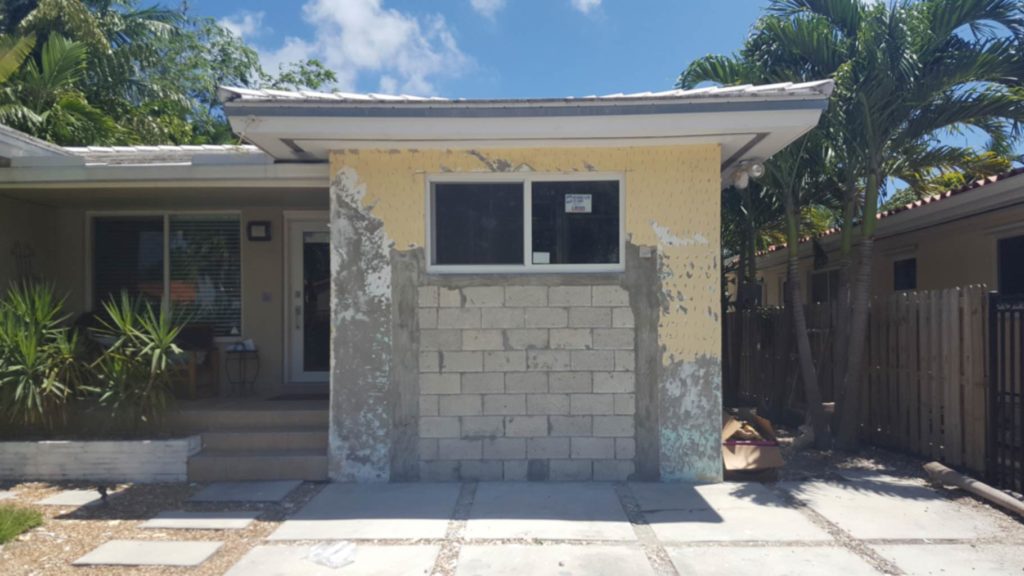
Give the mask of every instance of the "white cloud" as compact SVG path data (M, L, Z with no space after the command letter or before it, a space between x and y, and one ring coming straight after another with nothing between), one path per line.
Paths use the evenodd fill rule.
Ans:
M570 0L573 8L584 14L588 14L600 7L602 0Z
M287 38L282 46L275 50L260 50L262 60L267 71L275 72L282 63L317 57L338 75L337 87L342 90L355 91L357 82L362 74L379 74L379 91L432 95L436 92L434 84L437 77L456 76L467 68L471 61L459 48L446 20L440 14L421 17L382 7L382 0L308 0L303 7L304 18L313 28L312 39Z
M473 9L486 18L493 19L497 13L505 7L506 0L469 0Z
M265 14L263 11L255 12L244 10L237 13L218 20L219 25L229 30L237 36L244 38L250 38L258 36L267 31L263 25L263 21Z

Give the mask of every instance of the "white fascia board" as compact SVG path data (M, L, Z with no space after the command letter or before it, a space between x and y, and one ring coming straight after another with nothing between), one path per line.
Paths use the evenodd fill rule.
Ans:
M192 165L120 165L33 167L13 167L0 169L0 189L51 188L138 187L136 186L177 188L190 187L224 187L235 186L258 187L327 187L329 183L329 166L325 163L313 164L235 165L226 166Z

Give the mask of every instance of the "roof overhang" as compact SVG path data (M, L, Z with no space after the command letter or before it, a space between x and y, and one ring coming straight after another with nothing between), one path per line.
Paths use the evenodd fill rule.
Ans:
M174 164L53 166L43 169L39 166L11 167L0 170L0 190L21 189L57 189L132 188L143 186L150 188L178 188L201 187L210 188L233 187L264 188L291 187L326 187L329 180L329 170L326 164L242 164L228 165L178 165Z
M692 144L720 144L722 174L727 174L743 161L762 161L817 125L832 89L831 80L812 83L674 91L658 94L624 95L575 99L515 100L451 100L246 90L222 87L220 95L234 132L280 161L324 161L332 150L355 149L467 149L487 147L587 147Z

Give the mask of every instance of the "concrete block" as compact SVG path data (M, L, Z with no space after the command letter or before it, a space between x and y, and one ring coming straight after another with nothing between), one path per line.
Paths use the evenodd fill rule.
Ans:
M562 459L569 458L570 450L570 439L565 437L543 437L539 438L529 438L527 441L527 459Z
M481 395L473 394L461 394L459 395L449 395L440 397L439 402L439 416L477 416L482 414L482 399Z
M562 328L568 326L568 312L563 308L537 307L539 308L526 308L524 318L526 327L531 328Z
M593 480L601 482L622 482L628 480L631 475L635 472L635 465L633 461L629 460L595 460L593 463Z
M614 412L614 397L610 394L572 394L570 400L571 415L612 415Z
M614 445L614 439L610 438L576 437L571 439L571 450L570 454L572 459L614 459L615 446Z
M419 395L419 416L439 416L439 396L435 395Z
M597 349L616 350L634 350L635 344L634 330L625 328L613 328L609 329L594 329L593 334L593 348Z
M593 297L593 306L629 306L629 295L627 291L620 286L609 285L605 286L594 286L592 291Z
M481 328L500 328L504 329L513 328L522 328L525 324L525 313L523 309L519 308L486 308L481 310Z
M145 529L185 530L240 530L246 528L260 515L260 511L197 511L170 510L161 512L152 519L142 523L139 527Z
M635 358L635 352L631 350L614 350L615 358L615 371L625 371L634 372L636 363Z
M467 544L462 548L455 576L473 576L485 574L489 576L567 576L576 575L599 576L653 576L657 573L651 568L641 547L611 546L592 542L584 546L574 544L561 544L527 545L511 544L491 545ZM566 521L577 528L558 532L554 540L565 539L566 535L593 540L598 539L586 531L581 525L591 528L596 521ZM701 574L705 576L720 576L720 573L710 574L696 570L684 571L680 569L679 574ZM741 573L743 570L735 570L727 574ZM864 576L858 573L843 576ZM758 576L778 576L762 573ZM260 573L246 576L266 576ZM233 573L226 576L241 576ZM747 565L756 565L755 561Z
M420 351L455 351L461 349L461 332L458 330L436 330L429 329L420 331Z
M593 391L596 393L633 393L635 390L635 377L633 372L595 372L593 376Z
M550 416L550 436L566 436L570 437L585 436L590 436L592 433L592 416Z
M417 310L418 320L419 329L437 329L437 324L438 312L437 308L421 308Z
M435 286L422 286L417 288L418 306L422 308L425 307L438 307L438 288Z
M593 347L593 337L591 329L552 329L550 335L550 345L552 349L589 349Z
M571 307L569 310L569 327L592 328L607 328L612 326L612 308L584 307Z
M500 416L490 416L470 417L469 416L461 418L461 437L466 438L489 438L500 437L504 435L504 418Z
M548 289L544 286L509 286L505 288L505 306L514 307L544 307L548 305L547 294Z
M483 369L483 354L479 351L446 351L441 354L441 372L481 372Z
M467 287L462 289L463 299L464 297L463 306L468 307L500 307L504 305L504 288L501 286L491 286L481 287Z
M569 396L566 394L527 394L527 415L569 415Z
M66 506L90 506L100 503L100 496L98 492L94 490L64 490L56 494L36 502L39 505Z
M472 329L481 327L481 310L474 308L441 308L438 313L438 329Z
M609 371L614 370L614 364L615 360L614 351L606 350L573 350L571 353L572 370L603 371Z
M615 458L622 460L631 460L635 458L635 438L615 438Z
M505 331L506 337L506 342L509 349L517 350L522 349L544 349L548 347L549 337L549 332L545 329L510 329Z
M548 299L549 306L591 306L591 286L553 286L549 288Z
M521 372L526 370L526 355L525 351L488 351L484 353L484 369L488 372Z
M504 380L505 378L503 373L469 373L463 374L461 380L462 394L487 394L500 393L504 392Z
M486 350L491 351L504 349L504 338L501 330L493 329L480 330L476 329L462 330L462 350Z
M525 394L491 394L483 396L483 413L486 415L526 415Z
M593 435L597 437L633 437L635 434L635 424L633 416L595 416L594 421Z
M632 309L627 307L622 307L620 308L614 308L612 316L612 327L619 328L635 328L635 319Z
M461 460L480 459L482 456L482 441L478 439L440 439L438 442L438 449L439 459L444 460Z
M438 294L439 294L438 303L440 307L462 307L462 293L457 289L455 289L440 287Z
M636 411L636 402L634 394L614 394L614 409L616 415L634 415Z
M549 466L549 479L553 481L588 481L592 479L592 464L590 460L551 460Z
M483 458L487 459L504 460L511 460L524 459L526 452L526 440L522 438L491 438L483 441Z
M549 374L549 388L552 393L588 393L592 391L592 372L559 372Z
M422 438L458 438L460 435L460 427L459 418L455 417L421 417L419 420L419 436Z
M509 437L540 437L548 435L548 421L546 416L510 416L505 418L505 434Z
M430 438L422 438L418 440L418 455L420 460L434 460L438 459L438 440Z
M71 563L76 566L105 565L136 566L168 566L191 567L198 566L210 557L222 546L222 542L188 541L169 541L163 542L120 540L112 540L102 544L91 552Z
M421 352L419 355L419 372L439 372L440 368L440 360L439 353L435 351L428 352Z
M425 395L444 394L457 394L461 393L460 374L455 374L424 373L419 375L420 393Z
M563 371L571 369L571 357L569 351L539 350L527 350L527 366L529 371Z
M520 373L505 373L505 393L546 393L548 390L548 374L545 372L524 372Z
M460 462L460 479L464 481L500 481L503 477L503 469L502 462L498 460L464 460Z
M454 461L434 460L432 461L421 461L419 464L420 480L426 482L453 482L459 480L459 461Z
M409 545L386 545L380 546L360 542L355 563L335 570L309 560L310 545L260 545L247 552L224 576L332 576L337 573L346 576L398 576L404 574L430 574L439 550L439 546Z
M527 480L527 461L524 460L503 461L504 475L504 481L522 482Z
M285 481L231 482L219 482L208 485L189 499L193 502L281 502L296 488L300 485L300 481L291 480Z

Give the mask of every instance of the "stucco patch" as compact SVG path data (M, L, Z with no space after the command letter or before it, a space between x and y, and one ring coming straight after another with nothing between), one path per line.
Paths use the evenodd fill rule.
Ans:
M694 362L675 362L665 367L661 389L660 438L660 465L661 479L665 481L716 482L722 479L720 422L722 418L721 389L721 367L718 357L701 356Z

